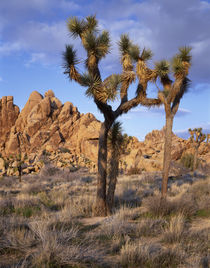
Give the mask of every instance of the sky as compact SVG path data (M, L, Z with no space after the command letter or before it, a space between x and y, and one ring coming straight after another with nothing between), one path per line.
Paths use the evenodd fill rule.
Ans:
M120 57L117 44L122 33L128 33L131 40L142 48L150 48L154 55L150 63L151 69L155 61L163 59L170 60L178 51L179 46L192 46L192 65L189 76L191 83L190 89L184 96L181 101L179 110L174 119L173 131L181 137L187 138L187 132L188 128L202 127L204 131L210 133L210 24L210 1L190 0L144 0L140 1L130 0L106 0L101 1L79 0L75 1L67 0L0 0L0 97L14 95L14 103L22 109L27 101L31 92L35 90L43 94L51 88L54 92L56 97L63 102L70 101L83 113L92 112L99 120L103 120L103 116L98 111L93 101L85 96L85 89L68 79L64 74L62 54L66 44L73 44L76 49L81 60L85 59L85 53L78 40L73 39L67 29L67 22L69 17L76 16L80 18L90 15L95 15L99 22L99 29L110 31L111 43L111 50L107 57L101 61L100 67L103 79L111 74L121 72ZM148 109L142 106L138 106L118 119L122 122L123 130L129 135L136 136L139 140L143 140L146 134L155 129L162 129L165 123L164 107ZM157 89L153 83L148 87L148 97L157 97ZM129 97L133 97L136 87L135 83L129 90ZM83 66L79 66L83 72Z

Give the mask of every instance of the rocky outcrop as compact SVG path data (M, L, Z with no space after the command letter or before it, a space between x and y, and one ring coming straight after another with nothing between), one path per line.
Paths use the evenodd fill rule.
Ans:
M32 92L24 108L19 113L19 108L13 104L13 97L3 97L0 101L0 152L5 159L12 155L14 160L17 155L28 156L24 161L27 165L25 171L38 171L41 167L43 161L39 162L43 155L47 156L57 167L65 167L86 166L95 171L97 165L98 139L101 122L97 120L92 113L81 114L78 110L70 101L63 104L56 98L52 90L48 90L43 96L36 91ZM154 130L146 136L144 142L139 142L137 138L133 137L130 138L125 154L121 158L121 167L128 170L133 167L147 171L158 171L162 169L164 144L164 129L160 130ZM186 153L193 153L190 142L173 135L172 150L172 160L177 161ZM199 150L200 156L206 164L210 162L209 146L202 145ZM0 164L0 170L6 172L3 163L1 159ZM12 166L10 169L10 173L17 168Z
M32 92L23 110L19 114L19 109L13 103L13 97L3 97L1 101L1 117L0 124L2 133L1 134L1 146L0 150L3 155L16 155L20 153L30 154L41 150L56 151L60 147L64 147L79 155L82 154L89 158L95 159L96 157L98 133L100 126L100 122L91 114L80 114L77 108L72 103L68 102L62 104L55 96L52 90L48 90L43 96L36 91ZM6 124L9 120L10 124Z
M13 103L13 97L11 96L6 96L1 98L0 101L0 148L3 149L5 148L5 143L9 136L11 131L11 129L14 125L18 117L19 113L19 108L15 105Z

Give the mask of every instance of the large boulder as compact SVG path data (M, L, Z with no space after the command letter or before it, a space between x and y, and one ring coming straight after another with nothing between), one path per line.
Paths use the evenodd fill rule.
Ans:
M13 97L11 96L5 96L0 99L0 152L4 149L6 140L10 134L11 129L14 125L18 117L19 113L19 109L13 102Z

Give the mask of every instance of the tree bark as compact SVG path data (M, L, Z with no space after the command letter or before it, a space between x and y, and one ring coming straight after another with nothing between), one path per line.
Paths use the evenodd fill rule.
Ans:
M193 167L193 171L195 171L197 167L198 159L198 146L195 146L194 154Z
M109 185L107 195L107 211L108 215L112 214L113 210L114 200L115 189L116 189L117 178L119 170L119 158L117 152L112 152L112 157L110 163L111 167L109 177Z
M96 202L94 212L95 216L105 216L107 215L106 196L106 187L107 167L107 140L108 132L112 124L112 122L107 122L106 120L102 123L99 135L99 139L98 158L98 168L97 187Z
M166 197L167 192L168 180L169 173L170 167L171 157L172 139L172 132L173 122L173 118L172 114L167 115L166 113L166 117L165 134L165 139L164 150L163 169L162 186L161 191L162 197Z

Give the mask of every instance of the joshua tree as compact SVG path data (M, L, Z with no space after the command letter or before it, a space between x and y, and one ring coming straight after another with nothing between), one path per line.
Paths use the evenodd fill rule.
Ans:
M126 148L129 141L129 140L126 134L122 136L122 130L121 123L119 122L114 122L108 134L108 148L110 148L110 159L109 178L109 182L107 194L107 211L109 215L110 213L111 215L114 201L114 195L117 181L117 177L119 173L119 163L121 154L125 152L125 148Z
M173 58L172 63L172 69L174 78L174 82L169 76L170 68L170 63L165 60L156 63L155 70L160 79L163 89L159 91L158 96L164 105L166 117L165 132L164 155L163 166L162 191L162 197L165 197L167 193L168 178L169 174L171 158L172 136L173 119L178 110L181 99L189 87L190 80L187 77L189 69L191 65L191 56L190 54L191 48L187 47L183 47L179 49L179 53Z
M192 130L190 129L188 130L191 136L190 139L192 144L194 148L194 154L193 167L193 171L195 171L198 165L198 150L200 146L201 143L206 139L206 135L202 133L202 128L195 128Z
M126 113L132 108L140 104L147 106L158 105L161 103L159 99L148 99L146 93L147 86L148 82L152 80L155 73L147 67L146 62L152 55L150 50L143 49L141 54L138 47L134 46L127 35L122 35L118 44L121 55L122 74L112 74L103 81L99 67L99 62L110 52L110 42L109 33L105 31L100 32L97 26L97 21L95 16L89 16L81 20L75 17L69 19L68 24L68 28L73 37L79 37L87 55L85 62L86 73L82 74L78 71L77 65L80 62L77 57L77 53L74 49L72 45L67 45L64 54L64 64L65 72L71 80L78 82L82 86L87 87L86 95L92 97L97 107L104 117L104 121L101 125L99 136L98 165L97 191L95 213L102 216L107 214L106 195L107 160L107 140L108 132L114 122L121 114ZM127 92L129 87L135 79L137 75L139 81L135 97L129 100ZM115 111L109 103L117 97L119 92L121 102ZM134 71L133 56L137 61L137 65L136 74Z
M210 134L207 134L206 141L207 146L209 144Z

